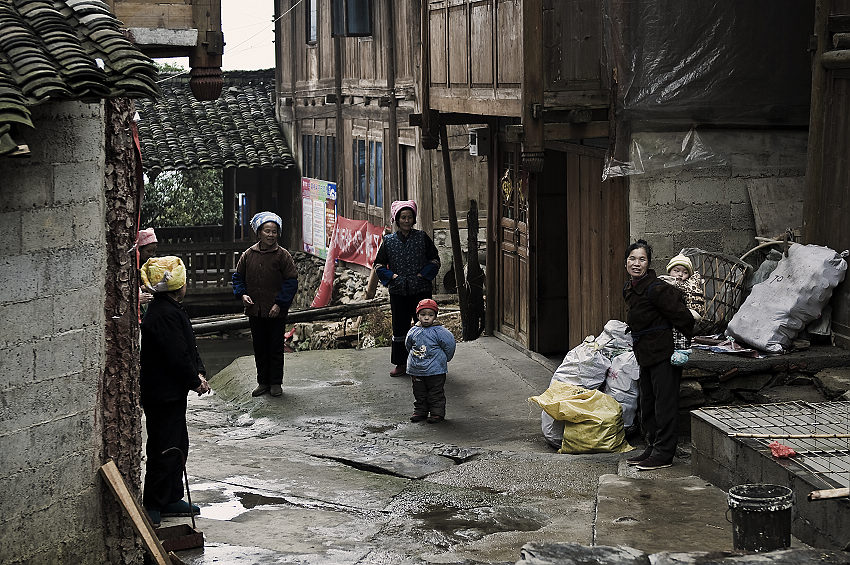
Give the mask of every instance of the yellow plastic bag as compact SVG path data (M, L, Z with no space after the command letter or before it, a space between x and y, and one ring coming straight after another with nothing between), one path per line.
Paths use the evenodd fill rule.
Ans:
M553 381L545 392L528 399L538 405L555 420L562 420L566 422L561 447L558 452L565 453L625 452L634 449L626 442L622 414L622 410L618 402L612 397L597 390L589 390L575 385Z

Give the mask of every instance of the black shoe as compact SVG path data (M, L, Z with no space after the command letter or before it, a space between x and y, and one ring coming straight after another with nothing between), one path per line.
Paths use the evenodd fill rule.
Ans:
M161 523L161 514L159 510L151 509L145 509L152 524L154 528L160 527Z
M642 471L653 470L670 467L672 466L672 459L662 459L658 457L649 457L649 458L637 464L636 468Z
M652 446L648 446L641 454L627 459L626 461L628 465L633 466L637 465L649 458L652 452Z
M275 397L279 397L283 394L282 390L282 386L278 384L272 384L270 387L270 392L271 396Z
M426 419L427 417L426 415L422 414L414 413L410 418L411 423L412 422L420 422Z
M251 393L253 397L257 397L261 396L265 394L270 391L270 386L263 384L259 384Z
M436 415L432 415L427 418L427 423L431 424L438 423L444 421L444 417L442 416Z

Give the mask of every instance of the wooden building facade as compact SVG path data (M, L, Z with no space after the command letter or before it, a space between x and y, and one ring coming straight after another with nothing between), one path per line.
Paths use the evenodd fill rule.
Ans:
M410 125L408 116L421 111L421 83L420 2L413 0L307 0L282 0L276 3L277 115L290 134L291 148L303 176L337 183L337 214L346 218L366 220L375 225L390 227L389 211L392 200L414 199L420 207L416 227L430 233L438 243L444 242L448 211L441 186L443 181L441 158L422 149L420 129ZM470 198L478 201L483 224L486 220L487 163L468 154L466 126L458 126L452 133L451 156L457 188L458 214L464 219ZM339 25L357 28L334 31L334 10L344 7L361 19L354 21L339 20ZM299 211L292 210L292 224L300 226L302 220ZM450 267L444 260L443 273Z
M608 319L622 319L623 252L629 243L655 229L669 257L683 247L704 243L706 249L739 255L756 234L747 189L780 177L780 184L793 187L802 183L802 172L774 158L799 151L808 120L808 38L812 28L812 3L782 2L782 9L768 2L696 2L686 11L670 1L591 0L435 0L423 3L423 132L434 128L433 123L487 123L490 129L487 303L489 329L524 348L546 354L563 353L589 335L598 334ZM702 130L719 142L705 156L687 148ZM671 223L658 229L652 226L658 208ZM669 170L700 170L698 175L671 177ZM772 158L765 158L764 147L778 148ZM740 139L742 150L723 144ZM671 152L677 158L656 166Z
M672 0L645 2L633 0L363 0L371 31L367 37L332 36L334 5L356 5L358 0L302 2L284 0L278 4L278 115L292 126L294 149L306 176L323 173L340 184L340 214L384 224L390 200L411 197L421 201L420 227L435 232L446 225L440 158L442 128L446 128L461 229L466 199L477 197L486 213L487 329L522 348L545 354L563 354L589 334L598 334L609 319L622 319L623 253L629 242L649 234L662 261L689 246L741 256L758 233L750 200L758 187L775 184L793 193L803 184L810 82L809 39L813 24L814 2L756 0L752 2L694 2L686 12ZM378 142L382 142L383 199L372 189ZM455 141L470 130L476 132L477 157L471 160ZM483 192L473 181L487 176ZM802 224L802 209L789 222Z

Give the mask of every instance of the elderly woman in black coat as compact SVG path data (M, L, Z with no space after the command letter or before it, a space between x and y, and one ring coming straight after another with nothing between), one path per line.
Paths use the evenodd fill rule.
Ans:
M671 466L676 451L679 392L681 368L672 365L671 358L674 350L673 327L689 337L692 336L695 319L690 310L686 307L682 293L677 288L658 279L654 270L649 268L652 257L652 249L646 241L641 239L628 247L625 260L626 270L630 278L624 286L623 293L628 312L627 321L633 340L633 349L640 368L640 401L641 423L648 447L642 453L627 460L629 465L636 465L639 470L652 470Z

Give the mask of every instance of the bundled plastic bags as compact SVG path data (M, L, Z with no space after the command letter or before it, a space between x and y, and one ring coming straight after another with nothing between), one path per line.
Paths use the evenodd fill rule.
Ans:
M792 341L809 322L818 318L830 299L834 288L843 281L847 270L846 253L840 254L826 247L811 245L791 244L787 257L783 257L769 277L754 286L751 293L731 320L726 330L727 335L767 352L779 353L790 347Z
M564 430L559 453L625 452L632 449L625 439L622 411L618 402L612 397L597 390L589 390L578 386L557 381L553 381L545 392L528 400L537 403L553 420L564 421Z

